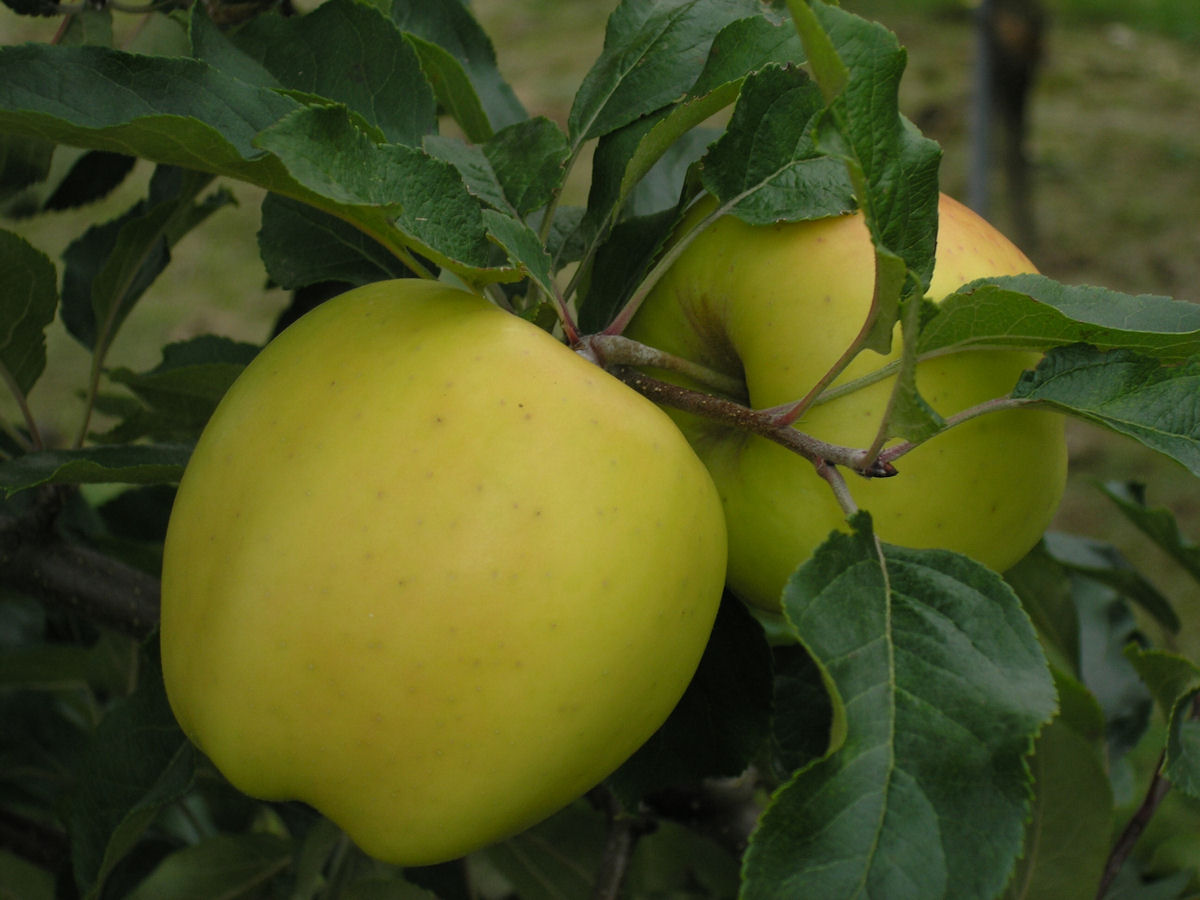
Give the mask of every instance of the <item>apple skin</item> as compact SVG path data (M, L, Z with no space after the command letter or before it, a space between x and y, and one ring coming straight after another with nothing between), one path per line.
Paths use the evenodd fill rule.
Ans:
M744 381L747 395L736 399L763 410L803 398L858 334L869 310L873 289L873 249L861 215L754 227L727 215L700 234L658 283L625 332L627 336ZM1000 572L1012 566L1036 544L1054 514L1064 488L1067 462L1063 418L1047 411L1015 410L981 416L940 435L897 460L898 476L872 480L846 475L856 505L871 512L877 534L885 541L917 548L942 548L960 552ZM682 413L672 414L712 473L725 509L729 538L729 587L744 600L767 610L778 610L782 589L795 568L836 528L845 528L844 513L810 462L772 442ZM938 301L974 278L1035 272L1027 257L983 219L945 194L940 199L938 247L929 298ZM1010 393L1021 372L1037 364L1036 352L977 350L923 360L917 366L917 386L928 403L944 416ZM894 381L890 378L811 408L794 427L824 440L854 448L871 445ZM888 357L869 351L860 354L834 385L872 372L899 355L899 334ZM700 387L675 375L654 370L658 377Z
M601 781L657 729L685 690L706 644L723 588L727 542L720 503L707 472L674 424L660 409L541 330L472 294L425 281L405 280L359 287L316 308L262 350L222 400L189 461L170 520L163 567L161 647L168 698L184 731L238 789L259 798L305 800L341 826L370 856L401 865L426 865L455 858L539 821Z

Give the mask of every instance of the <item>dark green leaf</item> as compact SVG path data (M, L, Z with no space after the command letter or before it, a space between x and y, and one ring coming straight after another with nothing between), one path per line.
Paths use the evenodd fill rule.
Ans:
M505 127L482 147L507 201L518 216L525 216L547 205L562 184L565 172L564 166L569 156L566 138L557 125L542 116Z
M1057 717L1040 734L1030 764L1034 777L1034 801L1023 854L1004 896L1005 900L1093 900L1109 852L1112 833L1113 801L1103 744L1091 729L1080 731L1066 714ZM1059 695L1070 694L1073 699L1066 701L1073 709L1090 704L1094 709L1089 719L1100 719L1099 709L1082 686L1070 679L1058 679Z
M500 74L491 40L471 15L469 8L459 0L395 0L390 5L392 19L401 31L413 35L449 53L458 60L470 81L493 131L527 118L525 110L513 91Z
M274 194L268 194L262 204L262 222L258 237L260 253L267 271L272 280L283 288L292 290L325 281L339 281L354 285L412 275L392 252L363 232L335 216L309 205Z
M9 494L41 485L58 483L73 484L100 483L151 484L177 482L190 455L191 447L178 445L130 445L126 446L98 446L72 450L48 450L35 452L0 463L0 487Z
M27 394L44 370L46 361L45 328L53 321L58 302L57 273L52 261L18 235L0 229L0 357L0 381L22 394Z
M734 20L720 30L713 41L704 67L681 101L602 136L593 157L591 190L589 196L589 231L602 238L628 208L628 215L646 215L674 206L679 202L683 170L702 155L703 147L713 139L710 135L686 138L696 126L735 100L747 76L773 63L800 63L804 51L793 28L787 23L777 23L763 17ZM668 154L675 158L667 164L660 202L639 206L633 197Z
M43 643L4 653L0 658L0 684L6 689L18 688L51 691L91 688L103 695L118 693L127 689L130 676L130 664L134 658L129 639L109 633L90 646L59 643Z
M20 191L43 180L48 176L55 147L53 143L39 138L5 134L0 134L0 201L5 200Z
M1040 275L1028 274L987 279L966 285L940 302L936 313L924 324L918 348L923 355L984 347L1019 347L1043 350L1063 344L1086 343L1101 349L1125 348L1162 359L1179 361L1200 354L1200 305L1152 295L1135 296L1097 287L1064 285Z
M610 783L627 804L633 807L642 796L657 789L698 783L706 777L731 777L741 774L764 744L770 728L772 689L770 653L760 626L739 601L727 596L722 602L712 634L693 680L663 726L611 777Z
M747 78L727 130L701 161L701 176L706 189L721 201L721 211L728 211L753 224L767 224L783 220L813 219L850 212L855 205L851 184L843 161L821 154L814 141L813 119L825 109L821 92L802 69L770 67Z
M219 834L167 856L143 882L128 896L126 900L205 900L240 897L287 867L292 861L292 842L276 835L254 832L243 834Z
M117 426L126 440L147 436L162 441L194 441L227 390L257 351L258 347L217 336L208 335L164 346L161 363L149 372L137 373L125 368L119 368L109 373L110 380L128 387L145 405L146 415L140 417L143 427L136 434Z
M53 16L61 14L57 4L51 0L3 0L4 4L19 15L36 16Z
M795 574L784 591L784 610L792 626L834 690L834 745L827 757L801 770L774 796L755 833L745 862L745 898L886 896L888 900L993 897L1004 887L1021 847L1030 798L1030 773L1025 763L1036 735L1055 709L1055 688L1033 629L1010 588L994 572L953 553L877 546L865 512L854 517L855 534L835 533Z
M339 900L439 900L438 896L427 890L407 882L397 876L389 879L373 878L356 882L339 893Z
M154 654L145 653L136 691L109 711L87 743L80 750L74 773L79 781L67 801L67 816L72 836L73 866L77 882L87 898L98 897L105 879L119 860L132 848L162 808L180 799L192 785L195 767L195 754L173 718L163 687L161 673Z
M461 62L445 49L410 33L407 39L418 55L422 69L431 85L438 105L450 115L462 130L467 140L478 144L490 139L494 133L489 119Z
M668 821L659 821L652 833L639 838L626 876L627 896L634 898L660 898L664 900L717 900L736 897L739 883L739 870L737 858L712 840L687 827Z
M1051 555L1070 572L1084 576L1115 589L1124 597L1139 605L1166 629L1176 633L1182 625L1168 598L1163 595L1152 582L1134 568L1114 546L1099 541L1079 536L1050 532L1045 535L1045 547Z
M256 17L232 34L233 43L268 72L285 88L340 102L380 130L388 142L418 146L423 136L437 130L434 94L422 71L417 52L390 20L373 7L353 0L329 0L305 15L286 17L270 14Z
M96 201L106 196L123 182L136 163L136 158L125 154L102 151L89 151L79 157L66 175L43 205L44 210L58 210L74 208Z
M1181 656L1167 651L1143 649L1130 645L1124 654L1145 681L1168 720L1167 743L1163 772L1173 786L1194 800L1200 800L1200 700L1200 666Z
M752 0L674 0L660 4L646 0L624 0L609 17L603 51L580 85L568 118L568 132L573 148L682 99L693 86L708 61L711 44L723 28L735 20L765 15L764 6Z
M590 896L604 846L605 818L581 800L521 834L482 850L480 855L510 882L520 900L563 900Z
M783 644L773 648L775 675L773 733L780 764L785 770L785 777L825 755L830 748L833 708L828 690L824 682L821 669L803 647L797 644Z
M1116 760L1133 748L1145 733L1152 709L1152 699L1144 684L1124 654L1126 646L1141 639L1128 606L1115 591L1087 577L1071 576L1071 590L1079 621L1079 678L1097 699L1104 713L1111 760Z
M258 143L278 156L298 182L319 195L346 205L374 207L391 219L415 247L435 262L481 269L489 267L492 259L478 202L470 195L458 171L452 165L413 147L397 144L380 144L359 128L344 107L310 107L292 114L259 136ZM337 147L336 155L329 155L327 149Z
M1071 595L1070 581L1064 566L1053 557L1041 541L1035 548L1013 568L1004 573L1004 577L1014 589L1038 631L1042 643L1052 664L1077 676L1079 669L1079 625L1076 607Z
M63 253L67 264L63 287L63 320L72 335L101 358L135 304L169 261L171 247L186 233L232 197L222 192L198 204L195 199L211 180L211 176L160 165L150 183L149 196L118 219L90 229Z
M541 289L545 297L550 298L557 296L551 266L551 261L541 241L533 230L523 222L495 210L482 210L482 218L491 239L502 248L515 267L529 276Z
M478 207L451 166L405 145L379 144L378 130L347 108L308 98L319 105L307 108L288 96L229 77L196 60L132 55L94 47L49 47L34 44L0 48L0 129L93 148L130 153L158 162L226 175L311 204L354 225L414 268L413 250L477 283L518 278L520 273L508 268L491 269L493 255L481 222ZM105 102L72 106L62 97L90 96L99 91ZM277 151L287 162L286 169L270 151Z
M580 325L587 332L599 332L611 322L627 299L642 282L646 272L671 233L671 229L677 218L675 210L671 209L655 215L630 218L619 223L596 252L594 263L590 268L585 297L580 306Z
M222 30L209 18L209 4L193 5L189 22L189 34L192 56L226 75L253 86L270 89L283 87L278 80L261 62L233 43L228 32Z
M1186 466L1193 474L1200 475L1200 410L1193 401L1200 389L1200 358L1173 365L1125 350L1103 351L1085 344L1052 349L1034 371L1024 373L1011 396L1037 401L1132 438Z
M1200 546L1186 539L1180 532L1174 514L1168 508L1148 508L1142 487L1133 483L1104 485L1101 489L1116 505L1125 517L1190 574L1195 581L1200 581Z
M62 143L126 153L204 171L245 172L265 155L251 144L254 135L300 105L274 92L232 79L195 60L132 55L96 46L59 47L31 43L0 48L0 128L12 133L40 136ZM72 102L81 97L103 98L93 103Z

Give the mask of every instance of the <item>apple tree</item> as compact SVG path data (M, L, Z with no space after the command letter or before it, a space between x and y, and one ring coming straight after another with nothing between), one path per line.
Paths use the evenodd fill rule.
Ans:
M1011 444L1019 422L1081 420L1160 453L1200 476L1200 308L1181 300L1063 284L1026 269L982 266L933 291L952 209L939 199L940 148L905 119L897 97L907 53L887 28L816 0L621 0L564 123L530 115L500 71L493 42L461 0L329 0L307 11L262 2L130 5L4 0L17 14L45 18L54 38L0 49L0 322L0 373L11 399L0 428L0 620L4 765L0 772L0 894L24 898L798 898L1182 897L1200 888L1200 669L1174 638L1190 624L1136 564L1093 536L1043 532L1062 486L1053 429ZM298 756L350 757L364 739L259 655L226 658L237 679L162 675L221 628L272 641L260 618L196 616L160 644L160 618L191 579L240 585L254 528L231 532L241 509L282 523L301 511L260 486L276 466L265 418L232 428L253 450L202 477L191 496L211 497L245 467L262 472L207 506L220 556L192 545L160 591L165 541L181 479L229 402L277 352L215 333L157 342L162 362L139 372L110 362L112 344L190 231L217 228L235 181L261 188L261 277L291 295L275 331L304 316L309 344L282 369L293 416L317 421L313 386L338 352L353 364L368 342L330 346L305 314L366 290L407 297L417 279L439 281L447 317L465 293L562 363L603 382L683 449L707 490L720 488L731 541L772 553L817 520L815 546L788 552L783 582L758 595L716 571L724 546L680 563L669 543L642 539L643 525L563 519L551 544L479 503L474 539L446 551L471 558L497 542L524 561L569 543L605 565L571 564L552 586L568 620L602 622L579 656L660 599L658 569L694 577L705 626L691 655L672 619L640 651L633 677L591 678L577 706L608 710L612 735L666 675L680 682L651 728L550 811L443 855L401 860L386 848L438 820L436 802L382 813L357 840L349 803L241 789L201 728L180 727L181 689L216 709L278 681L303 728L255 770L287 769ZM723 319L716 350L644 317L735 239L737 311L773 291L852 276L866 285L857 308L799 310L800 333L832 354L794 395L758 391L798 359L798 339L766 312L745 313L754 359ZM631 503L662 499L676 465L613 477L595 441L642 448L614 427L588 438L569 415L502 459L534 478L513 501L547 490L569 511L616 492ZM714 427L738 449L763 439L818 484L820 499L731 501L733 477L706 443ZM388 516L341 518L341 496L379 471L328 465L321 486L329 515L303 540L266 555L288 571L327 550L329 529L365 534L383 556L415 535L377 531ZM558 383L490 338L465 335L434 363L413 370L421 410L461 411L426 373L488 357L479 392L519 375L545 393ZM46 332L56 317L89 358L79 418L62 438L48 429L34 389L47 373ZM52 260L25 225L60 208L87 208L125 182L137 159L154 167L144 197L114 218L93 223ZM1099 486L1110 504L1194 581L1200 581L1200 552L1133 481ZM920 494L903 494L907 462L938 446L947 451L926 473L961 515L940 544L887 523L931 515ZM1021 362L965 408L944 412L922 374L944 359L967 381L994 355ZM348 565L306 638L368 671L338 639L369 578ZM769 235L849 223L861 231L820 273L812 247L766 264ZM548 784L576 761L542 752L554 731L514 694L498 712L527 724L515 739ZM112 21L137 13L175 35L152 53L115 49ZM608 610L599 575L642 553L637 602ZM472 829L532 787L466 794ZM1018 540L975 507L982 489L1035 529ZM721 517L681 503L667 533L721 532ZM298 450L353 452L355 432L316 429ZM828 440L815 426L850 414L868 424L864 439ZM489 450L464 438L436 450L463 468ZM399 679L368 688L400 710L411 687ZM355 775L380 791L412 773L365 769ZM262 724L241 725L227 744L251 754ZM477 590L451 599L465 626L480 610ZM418 359L417 337L401 328L395 354ZM392 436L414 432L407 407L392 411ZM700 304L686 315L701 337L715 333ZM963 468L992 453L980 479L963 479ZM582 175L587 198L573 205L566 185ZM451 772L450 784L480 784L479 771ZM480 416L479 434L501 434L492 416ZM478 488L504 485L501 464ZM449 640L431 653L471 654Z

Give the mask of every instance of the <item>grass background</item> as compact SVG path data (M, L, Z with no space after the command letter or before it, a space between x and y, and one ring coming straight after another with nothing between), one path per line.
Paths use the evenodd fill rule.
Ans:
M1060 280L1200 301L1200 3L1186 0L1047 0L1051 18L1046 57L1034 97L1030 143L1034 167L1034 201L1042 240L1028 251L1043 271ZM178 246L175 261L150 291L115 344L109 363L144 368L155 365L162 342L211 331L260 342L286 298L267 288L255 241L261 191L231 183L240 205L222 211ZM1200 538L1200 482L1169 461L1092 428L1071 424L1072 477L1056 527L1109 539L1155 577L1194 622L1180 638L1179 648L1200 658L1200 599L1196 585L1183 578L1111 510L1091 485L1096 478L1146 482L1152 504L1172 507L1189 535ZM844 6L892 27L910 52L901 98L906 113L944 146L943 187L961 197L966 183L973 41L970 8L959 0L845 0ZM578 82L601 48L605 20L614 3L594 0L474 0L473 6L496 46L501 67L531 111L564 123ZM53 434L73 435L81 409L76 393L87 377L88 355L57 327L49 339L49 370L30 398L33 409ZM141 165L133 179L101 207L3 223L56 259L68 242L92 223L121 212L143 194L150 168ZM169 47L183 39L170 23L119 16L120 43L133 49ZM54 20L19 18L0 6L0 41L48 40L58 26ZM992 217L1003 230L1011 225L1001 198ZM12 416L14 407L5 396L0 414ZM572 186L577 202L585 189L582 179ZM71 153L63 151L55 167L68 166Z

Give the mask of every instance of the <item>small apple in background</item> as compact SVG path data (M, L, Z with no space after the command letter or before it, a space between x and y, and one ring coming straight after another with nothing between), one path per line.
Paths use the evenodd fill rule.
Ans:
M751 226L727 215L696 237L652 291L625 332L626 336L743 381L747 392L740 400L760 410L802 399L852 342L866 319L873 292L873 249L861 215L769 226ZM896 477L870 480L848 475L850 491L859 508L869 510L882 540L911 547L954 549L1000 571L1012 566L1033 547L1051 520L1066 481L1066 450L1062 417L1048 412L1014 410L985 415L955 427L898 459ZM765 439L683 413L672 413L711 472L724 504L729 535L729 585L741 598L762 608L777 609L786 579L845 518L832 492L807 460ZM979 216L943 194L940 204L938 246L929 297L936 301L974 278L1035 272L1026 256ZM922 360L917 367L917 388L943 417L1011 392L1022 371L1035 365L1039 355L1021 351L977 350ZM894 381L891 377L811 408L794 427L828 442L853 447L871 446ZM899 356L898 330L891 356L863 351L834 384L842 384L875 370ZM679 382L681 376L655 371L656 376Z
M405 279L362 287L322 304L268 345L231 388L199 441L180 487L165 546L161 633L164 674L170 702L185 731L237 788L259 798L305 800L339 824L370 855L402 865L432 864L455 857L530 826L592 787L630 755L666 718L690 680L707 641L723 589L726 541L721 507L709 475L674 424L660 409L534 326L465 291Z

